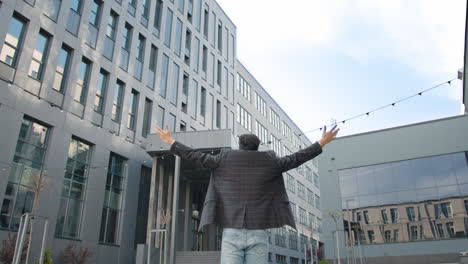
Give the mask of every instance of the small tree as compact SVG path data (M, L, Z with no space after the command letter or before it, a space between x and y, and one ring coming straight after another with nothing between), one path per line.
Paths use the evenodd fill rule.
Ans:
M61 259L67 264L84 264L92 257L93 253L87 246L82 246L76 247L78 246L74 243L69 243L67 247L61 250L59 257Z
M13 260L15 249L17 236L16 234L12 235L10 232L8 235L8 239L3 241L2 244L2 248L0 251L0 262L4 263L5 264L10 264L14 261ZM22 248L21 255L21 260L24 260L26 256L27 247L28 243L28 239L27 238L25 245L27 245Z
M52 254L52 250L50 249L48 249L44 251L44 256L43 263L38 263L41 264L52 264L53 262Z

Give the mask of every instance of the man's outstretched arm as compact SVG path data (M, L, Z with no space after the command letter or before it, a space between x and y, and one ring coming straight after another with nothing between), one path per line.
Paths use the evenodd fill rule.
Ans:
M324 146L333 140L336 136L339 130L335 125L331 131L327 132L325 126L323 130L322 139L308 147L301 150L290 155L283 157L277 159L278 166L281 168L282 172L288 171L301 165L309 160L313 159L321 153Z
M172 137L167 125L163 131L161 128L157 128L157 133L161 139L163 141L171 146L170 151L176 155L180 156L182 158L190 161L196 165L200 167L209 168L214 168L218 167L219 161L219 155L213 155L196 150L193 149L177 141Z

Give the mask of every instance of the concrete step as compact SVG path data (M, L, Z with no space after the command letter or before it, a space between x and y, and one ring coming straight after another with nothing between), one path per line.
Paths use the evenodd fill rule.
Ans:
M199 264L197 263L204 264L219 264L220 262L220 251L178 251L180 252L176 252L176 256L175 263L178 264Z

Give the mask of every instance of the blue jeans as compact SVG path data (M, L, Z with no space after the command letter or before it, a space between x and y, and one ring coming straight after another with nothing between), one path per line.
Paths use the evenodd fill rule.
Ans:
M236 229L230 228L224 228L223 230L221 254L221 264L267 264L268 248L268 234L267 230Z

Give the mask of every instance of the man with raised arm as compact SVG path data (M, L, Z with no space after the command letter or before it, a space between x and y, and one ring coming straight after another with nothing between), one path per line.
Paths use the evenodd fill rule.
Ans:
M267 263L268 247L268 234L267 229L282 227L286 225L296 228L285 187L282 173L295 168L312 159L321 153L323 147L335 138L339 130L334 126L328 133L325 126L321 140L290 155L282 157L277 157L274 151L258 151L260 140L255 134L244 134L239 137L239 150L227 149L222 149L220 153L215 155L195 150L173 139L166 125L165 131L158 127L157 132L162 141L170 145L171 152L192 163L197 166L213 170L204 204L201 218L200 229L206 224L215 224L223 228L221 256L221 264L256 264Z

